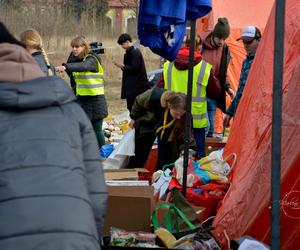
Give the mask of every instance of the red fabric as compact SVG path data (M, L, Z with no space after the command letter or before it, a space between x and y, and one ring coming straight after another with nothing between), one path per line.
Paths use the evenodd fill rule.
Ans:
M201 189L203 191L202 195L194 191L195 188L187 187L186 192L186 198L192 205L199 206L205 206L205 202L209 202L212 200L222 200L229 186L228 184L223 184L207 183L209 184L202 185L197 187L197 189ZM172 178L169 184L169 189L171 189L176 187L177 188L181 191L182 187L176 178ZM214 191L222 193L222 195L216 195L210 192Z
M156 171L157 165L158 150L157 147L156 148L152 148L148 157L147 161L144 166L144 168L148 170L150 172L146 173L142 172L143 173L139 173L139 180L147 180L151 182L152 180L152 176L155 171Z
M225 230L230 240L245 235L249 235L268 244L270 243L270 220L271 156L272 110L274 46L275 7L272 12L266 27L246 84L241 101L238 108L228 141L223 156L233 152L237 154L238 160L233 172L232 185L218 213L213 225L215 229L215 235L226 250L227 241L224 236ZM285 40L283 85L282 128L281 175L281 201L281 208L280 227L281 233L280 237L281 245L280 249L286 250L291 249L298 249L300 242L300 177L299 173L300 159L300 100L299 96L300 84L300 55L299 22L300 4L299 0L291 0L286 2ZM260 7L260 0L256 5Z
M179 70L187 70L189 67L189 48L187 47L181 47L174 61L174 63L175 67ZM202 59L201 55L200 55L199 51L195 51L194 54L194 62L193 66L199 63Z
M228 189L228 185L208 184L206 184L201 187L204 191L203 195L197 194L199 193L194 192L193 188L187 188L186 190L186 194L185 198L191 205L200 207L205 208L205 211L201 213L201 219L206 219L211 216L215 215L220 203L224 196L216 196L209 194L208 193L209 190L215 190L223 192ZM179 183L175 178L172 178L169 184L169 189L176 188L181 191L182 191L182 187Z

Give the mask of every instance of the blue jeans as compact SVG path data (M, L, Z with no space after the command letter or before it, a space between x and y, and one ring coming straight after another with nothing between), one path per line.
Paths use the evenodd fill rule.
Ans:
M198 157L199 159L206 156L205 147L205 128L193 128L194 137L196 142Z
M217 105L217 100L213 99L207 98L207 110L208 124L208 128L206 134L207 137L212 137L214 132L215 124L215 116Z

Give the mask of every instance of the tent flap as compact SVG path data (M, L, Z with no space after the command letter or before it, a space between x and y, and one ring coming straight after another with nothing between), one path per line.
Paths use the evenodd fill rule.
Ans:
M274 34L274 28L275 12L273 8L249 75L248 79L231 131L229 139L224 151L224 156L234 151L238 156L238 161L234 170L232 185L218 213L213 225L215 229L214 234L224 247L228 245L224 233L232 240L244 235L249 235L268 244L270 243L270 206L271 170L271 144L272 110L273 72ZM282 122L281 190L280 198L281 212L281 249L298 249L300 242L300 179L299 175L300 157L300 100L299 96L300 90L300 31L299 27L300 19L300 2L296 0L286 1L285 46L284 59Z

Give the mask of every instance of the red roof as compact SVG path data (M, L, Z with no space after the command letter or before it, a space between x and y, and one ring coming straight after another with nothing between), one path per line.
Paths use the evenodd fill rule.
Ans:
M108 3L109 7L136 7L138 3L138 0L108 0Z

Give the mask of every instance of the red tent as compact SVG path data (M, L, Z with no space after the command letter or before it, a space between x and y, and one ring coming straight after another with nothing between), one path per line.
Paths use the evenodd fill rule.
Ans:
M240 37L243 27L250 25L255 25L263 31L270 13L274 0L232 0L228 1L212 0L212 10L208 16L198 20L198 34L203 30L212 29L217 21L218 17L227 17L229 21L231 29L231 33L229 38L226 41L229 47L231 54L231 61L228 70L227 77L233 89L236 90L238 84L242 63L245 57L245 53L242 42L237 42L236 39ZM221 134L223 130L222 123L222 112L217 110L215 130ZM227 95L227 104L229 105L231 100Z
M274 35L274 28L275 12L273 8L259 47L233 124L228 142L225 148L224 156L232 152L238 153L238 160L233 173L233 178L231 187L227 194L214 222L215 235L225 248L227 244L226 238L233 239L245 235L249 235L270 244L270 223L271 151L272 111ZM300 242L300 176L299 172L300 160L300 100L299 96L300 90L300 4L299 0L286 1L285 37L284 60L282 122L281 182L281 197L280 201L281 209L281 249L298 249Z

